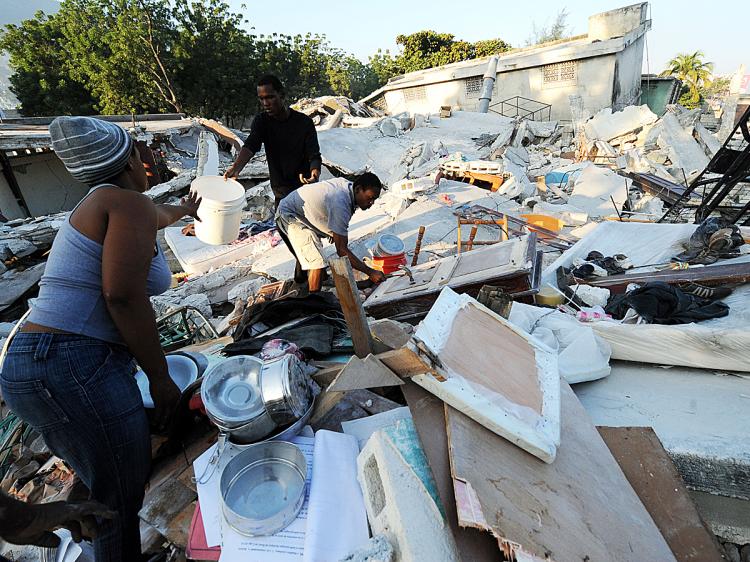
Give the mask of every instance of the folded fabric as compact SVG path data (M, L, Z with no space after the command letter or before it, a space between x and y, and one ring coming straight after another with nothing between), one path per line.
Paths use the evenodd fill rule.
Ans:
M614 296L604 310L618 320L624 318L630 308L634 309L646 322L656 324L683 324L727 316L729 312L729 306L722 302L687 294L678 287L661 282L652 282L630 291L626 294Z

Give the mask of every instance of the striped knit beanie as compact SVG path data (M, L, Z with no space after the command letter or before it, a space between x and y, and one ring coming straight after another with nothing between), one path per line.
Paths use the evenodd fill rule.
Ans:
M62 116L53 120L49 127L50 134L54 151L74 178L88 185L95 185L115 176L125 168L132 151L133 141L128 133L118 125L90 117L74 117Z

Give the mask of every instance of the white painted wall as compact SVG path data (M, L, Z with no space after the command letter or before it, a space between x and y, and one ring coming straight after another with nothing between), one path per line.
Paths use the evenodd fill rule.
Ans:
M612 105L615 74L616 54L577 60L576 83L551 84L543 84L543 71L541 66L498 73L493 94L491 105L515 96L520 96L552 105L550 120L570 120L568 95L577 94L583 97L585 108L592 113ZM389 113L394 114L406 111L414 113L437 113L442 105L449 105L455 109L470 111L476 111L479 100L479 94L467 96L463 79L425 85L426 99L405 101L404 90L392 90L384 93ZM629 74L620 73L621 90L630 93L634 84L640 85L640 63L637 63L637 70ZM630 54L623 64L628 65L632 60L642 56L642 40L639 44L641 51ZM490 109L500 112L500 105Z
M645 2L589 16L587 37L592 41L597 40L605 40L610 38L623 36L647 20L647 10L648 4Z
M642 66L645 36L640 36L625 49L616 55L616 63L614 77L614 86L612 102L614 110L618 110L630 105L640 105Z

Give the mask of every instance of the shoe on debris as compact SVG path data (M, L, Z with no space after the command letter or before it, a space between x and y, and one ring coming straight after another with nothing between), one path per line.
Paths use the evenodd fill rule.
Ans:
M687 282L679 285L680 289L685 293L711 300L721 300L732 294L732 289L725 287L707 287L695 283Z

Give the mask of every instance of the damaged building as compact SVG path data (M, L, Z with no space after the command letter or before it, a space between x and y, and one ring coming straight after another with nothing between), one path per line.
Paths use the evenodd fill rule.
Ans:
M288 562L721 562L750 560L750 416L747 409L750 336L750 108L739 113L732 98L724 101L716 127L704 125L704 112L673 104L680 83L653 77L645 99L639 98L646 3L591 16L587 36L499 56L492 104L510 94L503 84L537 81L538 90L522 92L551 106L548 114L510 115L473 111L479 99L466 95L466 80L484 76L487 59L423 72L424 100L407 99L398 78L368 99L382 109L341 97L304 98L293 105L316 124L324 180L374 172L385 186L371 207L354 211L346 234L351 252L388 276L376 285L329 241L320 240L328 276L320 292L308 293L293 282L296 259L278 232L266 153L257 152L238 175L230 214L239 224L221 244L205 241L189 216L156 235L172 273L172 288L150 300L171 376L182 392L176 432L152 439L153 467L140 516L142 550L161 560ZM17 201L17 216L0 224L0 345L7 346L34 300L54 237L80 193L67 179L47 181L53 167L47 124L0 126L5 200ZM157 203L175 203L204 180L220 187L247 134L201 118L141 116L117 121L153 159L147 196ZM34 503L69 499L78 477L29 426L5 408L0 453L0 490ZM259 489L245 477L260 451L271 475L279 459L292 485L253 502L229 503ZM575 82L544 89L545 66L573 63ZM48 198L48 212L29 192L34 181L70 194L70 201ZM145 408L154 405L145 372L134 375ZM0 543L0 554L18 561L38 554ZM262 519L247 505L277 509L270 521ZM264 377L279 383L283 398L265 392ZM457 73L444 83L428 82L429 73ZM85 544L79 562L93 560Z
M503 115L528 117L534 120L571 120L568 95L580 95L587 110L594 112L606 107L620 108L639 103L641 92L641 71L646 33L652 27L648 16L648 2L589 16L587 34L531 47L511 50L496 57L481 58L410 73L393 78L384 86L365 98L364 102L393 114L405 111L420 113L438 112L443 106L474 112L478 107L484 78L488 70L495 79L490 102L490 110Z

